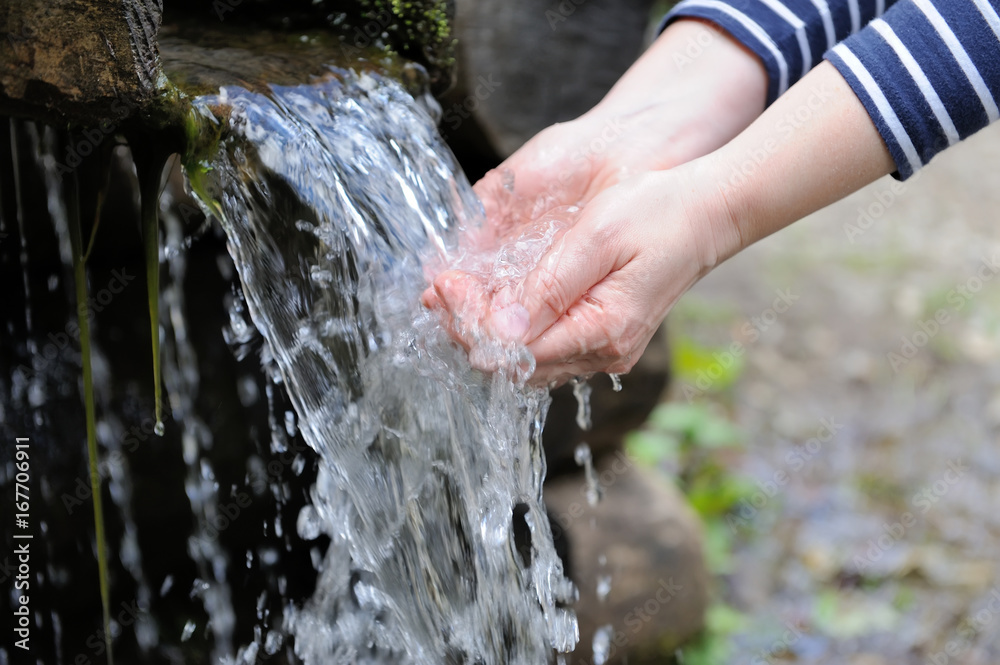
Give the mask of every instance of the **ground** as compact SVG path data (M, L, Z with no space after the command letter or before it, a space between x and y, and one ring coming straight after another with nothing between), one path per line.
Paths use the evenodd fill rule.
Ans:
M701 368L706 374L681 376L672 389L673 403L708 403L741 429L745 448L721 457L728 472L750 478L750 487L717 528L725 529L735 552L719 569L719 599L740 613L726 620L730 663L986 664L1000 661L1000 277L1000 124L939 156L916 176L902 183L888 177L771 237L723 265L694 288L677 307L670 323L675 344L694 343L720 354ZM709 375L737 375L734 384L721 388Z

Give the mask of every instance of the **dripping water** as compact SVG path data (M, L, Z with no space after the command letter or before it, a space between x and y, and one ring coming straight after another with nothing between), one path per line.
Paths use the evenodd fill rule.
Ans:
M578 378L574 378L571 382L573 393L577 403L576 425L583 431L588 431L592 428L591 405L590 401L592 392L592 388L585 379Z
M217 526L225 524L225 517L219 514L220 498L219 487L208 452L214 446L211 430L196 411L196 402L201 385L195 348L189 337L189 320L183 285L187 268L186 252L180 250L184 242L183 223L172 210L167 189L161 202L163 226L166 233L166 251L161 253L166 257L170 279L160 300L160 305L167 312L158 318L167 324L163 356L163 377L173 418L181 426L182 456L186 469L184 482L185 490L195 521L194 529L188 539L188 552L196 567L198 576L190 593L204 605L213 638L213 661L218 662L232 653L235 618L227 576L229 564L228 555L219 541ZM192 620L185 624L180 637L182 642L189 640L197 626ZM158 421L155 426L156 435L162 435L163 424Z

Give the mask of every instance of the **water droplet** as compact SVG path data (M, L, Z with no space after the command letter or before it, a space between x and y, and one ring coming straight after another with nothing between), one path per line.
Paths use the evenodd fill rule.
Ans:
M302 539L307 541L316 539L321 534L321 520L315 508L310 505L305 505L300 511L298 517L296 526L298 534Z
M331 271L322 268L314 265L311 268L310 276L313 281L317 283L325 286L333 283L334 277Z
M596 592L597 597L600 602L604 602L607 598L611 590L612 578L610 575L601 575L597 577Z
M183 629L181 637L181 641L184 642L188 641L193 634L195 629L196 629L196 625L194 621L190 620L186 622L186 623Z
M274 630L269 631L265 640L265 645L264 647L267 654L272 655L276 653L283 643L283 635L280 631Z
M577 464L584 467L586 483L586 495L587 501L590 506L596 506L602 497L602 491L593 464L592 454L589 445L585 443L581 443L574 449L574 458Z
M158 436L164 436L165 432L165 426L163 422L158 420L154 427L154 433Z
M571 382L573 389L573 393L577 401L577 407L576 422L578 427L584 431L589 431L592 426L590 396L591 398L592 389L585 379L575 378Z
M597 629L594 634L592 647L593 649L593 661L594 665L603 665L607 662L609 655L613 629L611 625L604 625Z
M622 390L622 386L619 374L610 373L609 376L612 382L612 388L614 392L619 392Z

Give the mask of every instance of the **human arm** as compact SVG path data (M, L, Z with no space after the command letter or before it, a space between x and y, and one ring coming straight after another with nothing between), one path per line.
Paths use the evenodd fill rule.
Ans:
M714 154L670 172L652 173L624 182L591 201L576 224L545 256L520 289L518 305L503 304L504 326L493 322L494 307L484 307L482 330L528 343L538 363L535 380L545 382L598 371L624 372L636 361L654 329L681 293L725 258L792 221L847 194L881 174L895 170L905 179L943 149L997 119L996 97L1000 94L1000 19L995 2L980 0L964 3L914 0L898 3L887 15L826 54L830 60L798 83L741 136ZM434 282L435 298L454 314L461 304L492 297L472 282L449 273Z
M608 189L585 207L579 220L554 243L519 289L524 315L511 324L508 303L503 304L503 320L484 322L483 328L497 335L526 342L537 363L532 381L542 385L600 371L624 373L636 362L660 322L678 298L700 278L731 255L763 237L896 168L865 108L830 63L824 63L783 96L742 134L717 152L672 170L645 173ZM478 284L453 273L443 273L434 283L435 294L452 314L468 309L470 301L492 298ZM801 108L811 109L809 118L789 132L784 120ZM487 318L502 311L486 306ZM472 348L477 340L467 336L464 342Z
M579 118L550 127L536 136L476 185L476 191L485 204L489 223L519 216L537 217L540 212L555 206L585 203L604 189L634 174L650 170L668 168L711 152L740 132L763 110L768 78L759 59L725 32L699 19L681 19L670 25L624 75L599 104ZM497 211L500 202L497 193L506 172L513 175L516 201L528 209Z
M595 108L577 119L545 129L475 186L492 223L521 216L535 216L553 206L585 203L611 185L638 173L669 168L712 152L740 132L771 103L823 58L824 52L887 10L896 0L684 0L665 17L661 35ZM513 174L518 208L498 211L498 193L506 174Z

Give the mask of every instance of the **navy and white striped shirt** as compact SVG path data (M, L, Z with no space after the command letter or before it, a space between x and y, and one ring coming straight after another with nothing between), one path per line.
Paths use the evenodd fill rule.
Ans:
M680 17L698 17L717 23L761 58L769 75L768 105L825 57L841 72L866 108L887 145L902 179L909 177L937 153L1000 118L1000 0L747 0L683 0L668 15L663 24Z

